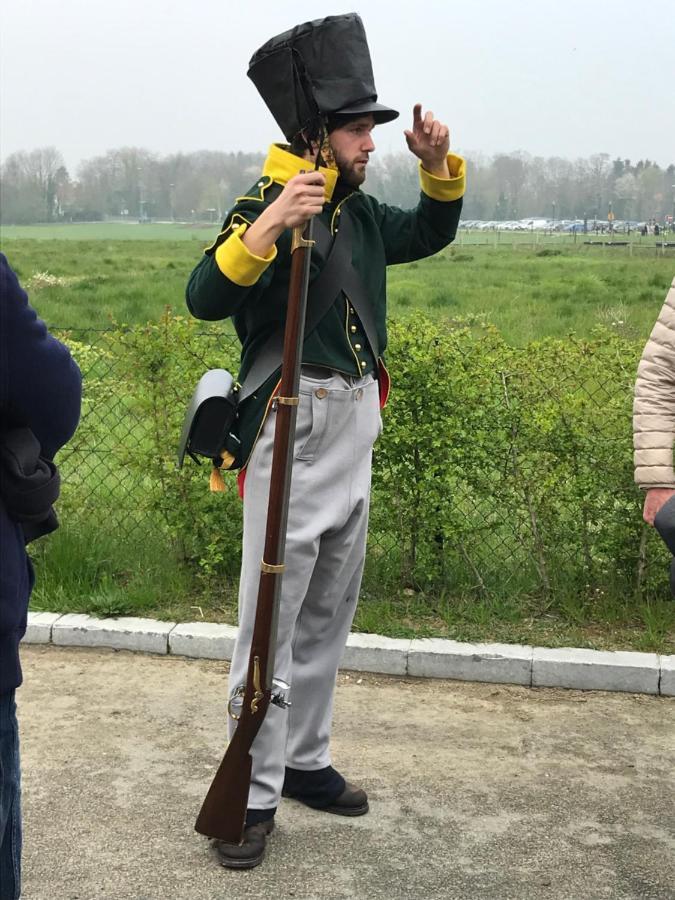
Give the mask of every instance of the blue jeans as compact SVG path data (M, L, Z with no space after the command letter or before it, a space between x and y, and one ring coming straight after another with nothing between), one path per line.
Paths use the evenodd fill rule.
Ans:
M0 900L17 900L20 896L21 853L22 835L21 825L19 739L14 691L0 694Z

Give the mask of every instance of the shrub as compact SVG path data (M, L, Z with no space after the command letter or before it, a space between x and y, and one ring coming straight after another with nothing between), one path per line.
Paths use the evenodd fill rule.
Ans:
M394 380L392 400L385 412L385 431L376 449L371 532L387 546L377 577L381 580L389 571L391 583L460 594L473 591L536 596L548 604L572 592L593 596L598 589L634 594L637 590L664 591L665 566L646 567L638 493L632 483L631 403L638 346L610 332L599 332L591 341L546 339L519 350L507 346L493 326L438 325L419 315L391 325L389 361ZM661 545L650 533L649 552L665 562Z
M477 318L435 321L418 314L390 324L388 364L394 382L391 400L383 414L384 432L375 448L369 555L364 586L367 595L382 597L420 590L445 597L502 596L545 609L563 609L572 594L592 604L600 594L655 596L666 593L666 552L641 522L638 493L632 483L631 403L635 369L642 345L604 329L588 340L541 340L519 350L509 346L495 328ZM237 371L239 344L228 326L208 326L167 312L158 323L110 331L95 346L73 345L86 377L83 425L62 460L69 529L114 529L117 549L124 536L132 543L159 545L192 574L197 590L235 581L239 566L241 510L233 475L225 474L230 489L225 495L208 493L208 466L177 468L176 449L184 412L196 382L206 369L217 365Z

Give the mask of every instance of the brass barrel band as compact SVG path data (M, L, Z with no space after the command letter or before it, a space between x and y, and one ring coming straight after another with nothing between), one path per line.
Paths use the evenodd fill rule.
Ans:
M276 399L277 403L281 405L296 406L299 404L299 397L286 397L278 396L274 399Z
M262 560L261 563L261 572L269 574L282 574L285 570L285 564L273 565L269 564Z

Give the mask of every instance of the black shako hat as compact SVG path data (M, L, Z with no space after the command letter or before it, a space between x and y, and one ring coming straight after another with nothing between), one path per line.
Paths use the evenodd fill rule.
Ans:
M334 114L354 116L372 114L379 125L399 117L397 111L378 103L369 50L364 27L359 14L351 13L316 20L300 25L269 40L250 59L248 74L289 142L300 131L313 128L320 118Z

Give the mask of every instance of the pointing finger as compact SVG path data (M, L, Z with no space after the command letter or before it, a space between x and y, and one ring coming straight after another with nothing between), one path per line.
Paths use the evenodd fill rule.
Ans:
M413 106L413 129L421 125L422 118L421 117L422 106L419 102Z

